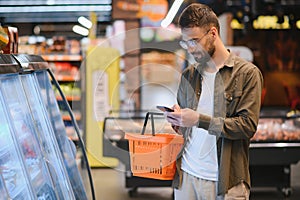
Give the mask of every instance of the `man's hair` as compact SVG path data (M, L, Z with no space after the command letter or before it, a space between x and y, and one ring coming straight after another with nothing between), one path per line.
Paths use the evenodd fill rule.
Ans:
M185 8L179 17L178 23L181 28L181 29L188 28L198 27L203 28L209 28L213 26L217 28L218 32L220 31L220 27L219 23L218 18L214 12L211 8L204 4L196 3L192 3L187 7Z

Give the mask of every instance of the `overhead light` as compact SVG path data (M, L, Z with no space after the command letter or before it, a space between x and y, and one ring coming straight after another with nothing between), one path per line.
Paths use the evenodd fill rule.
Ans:
M164 29L165 28L171 24L180 7L184 0L175 0L173 4L172 5L172 6L167 14L167 16L162 20L161 25Z
M78 25L74 25L72 29L73 31L74 32L81 35L86 36L90 35L89 34L89 30L83 27Z
M0 13L24 13L33 12L37 13L37 12L41 13L46 12L91 12L89 11L100 12L111 11L112 9L111 5L74 5L66 6L68 5L60 6L53 5L49 6L21 6L23 7L10 6L0 7Z
M90 20L83 16L80 16L78 19L78 21L80 24L88 29L91 29L92 27L92 22Z
M78 0L33 0L35 1L30 1L30 5L39 5L37 6L46 5L44 4L49 5L96 5L100 4L103 5L108 4L112 4L112 0L90 0L86 1ZM23 6L28 4L28 0L14 0L16 1L11 0L9 1L3 2L3 0L0 0L0 4L3 5Z
M55 0L47 0L46 4L49 5L55 5ZM26 4L25 3L25 5L26 5Z

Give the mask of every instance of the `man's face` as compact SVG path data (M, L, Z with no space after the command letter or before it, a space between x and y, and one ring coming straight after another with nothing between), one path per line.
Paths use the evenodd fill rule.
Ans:
M189 53L193 55L194 59L199 63L201 63L206 64L213 56L215 51L215 47L210 37L210 29L205 29L197 27L192 27L194 28L186 28L182 29L182 40L185 45L186 49Z

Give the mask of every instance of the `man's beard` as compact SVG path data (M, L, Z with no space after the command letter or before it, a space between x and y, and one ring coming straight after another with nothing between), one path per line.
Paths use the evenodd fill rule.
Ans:
M206 66L206 65L210 60L213 56L215 52L215 46L212 44L210 44L210 45L207 52L203 50L199 50L199 51L193 53L194 58L196 62L197 62L202 66ZM203 55L199 57L196 56L199 55Z

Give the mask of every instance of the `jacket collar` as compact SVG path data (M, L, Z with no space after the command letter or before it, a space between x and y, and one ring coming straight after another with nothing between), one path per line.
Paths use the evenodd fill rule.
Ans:
M228 58L224 63L224 66L229 67L233 67L234 65L234 63L236 55L233 53L229 51L231 50L227 50L231 53L230 54Z

